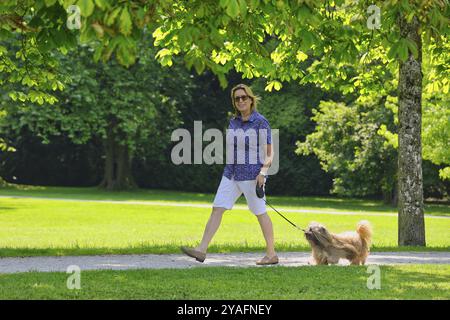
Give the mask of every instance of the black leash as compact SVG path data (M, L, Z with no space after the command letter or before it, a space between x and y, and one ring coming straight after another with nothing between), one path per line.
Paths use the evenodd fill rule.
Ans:
M303 232L306 230L299 227L288 219L271 205L263 198L264 196L264 186L258 187L258 183L256 186L256 193L258 197L259 198L263 199L267 205L268 205L276 212L288 222L293 226L299 230Z

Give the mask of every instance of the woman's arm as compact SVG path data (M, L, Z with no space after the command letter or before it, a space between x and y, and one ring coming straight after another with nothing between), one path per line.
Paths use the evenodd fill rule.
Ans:
M265 181L264 177L265 176L267 175L268 170L272 163L274 153L272 149L272 145L270 144L265 144L264 147L265 156L265 160L263 165L261 168L260 173L264 174L264 176L263 175L259 174L256 179L257 183L258 187L259 186L263 185Z
M265 175L267 175L268 170L271 165L273 160L273 156L272 145L270 144L265 144L264 147L265 157L265 161L262 167L260 172L261 172Z

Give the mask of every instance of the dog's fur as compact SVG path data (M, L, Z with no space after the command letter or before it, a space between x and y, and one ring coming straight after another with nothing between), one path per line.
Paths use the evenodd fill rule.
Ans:
M312 248L312 258L317 265L337 264L340 258L347 259L354 265L365 264L370 248L372 236L372 229L370 223L364 219L357 224L356 232L346 232L338 234L330 233L325 226L315 222L310 223L309 227L305 232L305 236Z

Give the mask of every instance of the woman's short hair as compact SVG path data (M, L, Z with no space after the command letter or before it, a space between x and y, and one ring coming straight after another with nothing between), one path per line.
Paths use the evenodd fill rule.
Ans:
M237 85L231 89L231 97L232 103L235 113L236 116L239 116L240 114L239 110L236 107L234 96L235 91L241 89L245 91L247 95L251 98L252 102L251 107L251 111L257 110L257 105L261 98L255 95L250 87L244 84L239 84Z

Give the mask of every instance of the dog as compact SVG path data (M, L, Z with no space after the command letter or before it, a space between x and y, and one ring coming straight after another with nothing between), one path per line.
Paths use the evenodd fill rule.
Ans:
M329 232L324 225L312 221L305 231L305 237L310 244L312 249L312 259L315 264L320 265L337 264L341 258L349 260L352 265L364 265L369 254L372 237L372 229L370 223L364 219L357 224L356 232L346 232L338 234L334 234Z

